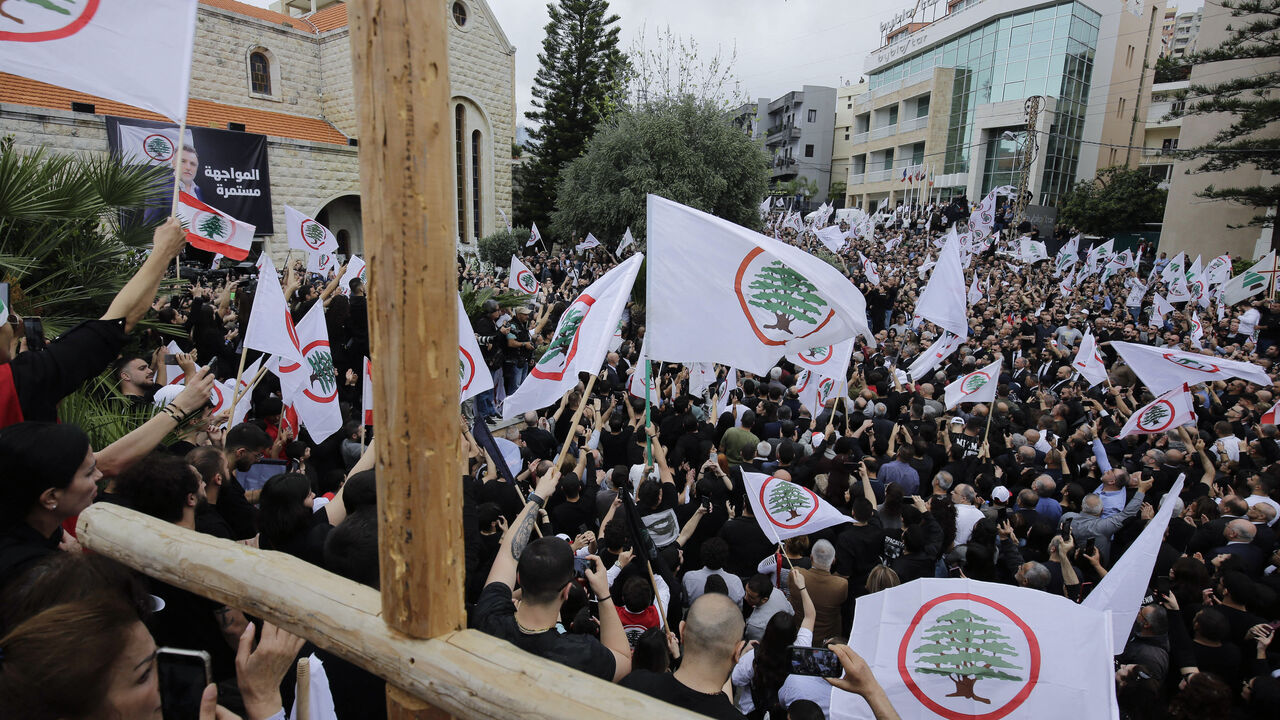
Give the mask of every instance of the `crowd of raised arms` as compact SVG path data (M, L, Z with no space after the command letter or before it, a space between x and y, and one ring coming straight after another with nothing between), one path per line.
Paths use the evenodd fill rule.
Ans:
M520 258L541 285L533 295L508 295L506 270L460 256L457 277L484 301L469 320L495 388L463 403L465 588L469 625L547 659L711 717L830 718L831 686L862 695L877 718L898 717L866 662L846 645L863 596L921 578L964 577L1084 600L1166 502L1175 504L1142 609L1116 659L1115 684L1122 718L1272 718L1280 704L1280 658L1270 645L1280 620L1280 557L1275 526L1280 500L1280 436L1274 423L1276 389L1240 379L1193 385L1195 424L1117 439L1127 419L1154 397L1109 344L1124 341L1255 363L1273 375L1280 352L1280 306L1265 293L1223 308L1221 294L1159 314L1150 305L1169 257L1143 248L1136 266L1092 275L1067 290L1051 262L1023 263L1012 229L970 260L969 338L921 378L904 373L941 330L912 316L948 228L939 207L886 212L883 223L834 254L775 209L765 231L839 266L864 295L875 344L856 341L846 376L849 395L806 407L794 386L801 369L784 360L763 376L716 366L717 382L691 384L691 366L654 362L650 370L661 401L649 403L627 391L646 330L643 303L627 305L616 346L592 383L587 375L557 403L501 424L501 403L523 383L576 294L619 262L608 248L549 250L541 243L521 248ZM322 303L343 427L319 443L288 419L279 380L268 371L249 387L244 419L212 410L211 389L236 380L256 286L207 273L170 295L160 282L184 248L184 233L172 219L156 231L153 251L103 315L33 348L11 313L0 334L0 718L160 718L157 646L208 652L213 685L173 717L280 719L292 705L294 659L313 654L322 662L337 719L386 717L383 680L249 615L82 551L73 535L75 518L94 502L116 503L190 530L290 555L375 589L380 581L374 460L380 429L362 422L363 359L370 355L366 292L359 278L340 288L345 267L320 277L291 259L279 280L295 323ZM743 473L763 473L808 489L852 520L777 544L763 532L746 497ZM137 417L136 428L98 448L82 428L58 421L58 403L105 372L122 416ZM1001 368L994 402L945 407L944 386L997 360ZM792 646L831 647L844 670L838 679L792 673ZM1071 364L1087 330L1110 376L1091 384ZM1126 307L1136 282L1149 288L1138 306Z

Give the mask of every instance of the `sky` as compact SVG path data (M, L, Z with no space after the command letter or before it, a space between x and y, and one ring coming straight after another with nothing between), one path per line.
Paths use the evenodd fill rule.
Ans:
M610 0L611 10L618 15L623 52L631 50L642 34L652 44L658 30L669 26L680 38L696 40L701 58L710 60L718 47L726 60L736 47L735 74L745 98L776 97L805 84L835 86L859 81L866 53L880 46L880 23L915 5L914 0ZM546 3L541 0L487 0L510 42L516 47L516 100L519 124L524 124L524 113L531 108L531 91L547 19ZM1174 0L1166 3L1184 12L1200 7L1204 0ZM266 7L271 0L246 0L251 4Z

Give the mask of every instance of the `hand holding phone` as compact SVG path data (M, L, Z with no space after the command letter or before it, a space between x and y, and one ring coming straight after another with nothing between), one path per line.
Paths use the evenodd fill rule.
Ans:
M831 649L800 646L792 646L788 648L790 670L792 675L798 675L831 678L838 678L842 676L843 672L839 657Z

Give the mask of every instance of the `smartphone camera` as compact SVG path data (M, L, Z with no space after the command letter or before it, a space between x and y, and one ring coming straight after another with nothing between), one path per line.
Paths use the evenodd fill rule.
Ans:
M574 562L574 570L576 578L585 580L586 576L585 571L589 568L594 572L596 569L595 561L588 558L575 557Z
M843 670L837 655L831 649L800 646L792 646L788 649L791 674L798 675L828 678L838 678L842 676Z

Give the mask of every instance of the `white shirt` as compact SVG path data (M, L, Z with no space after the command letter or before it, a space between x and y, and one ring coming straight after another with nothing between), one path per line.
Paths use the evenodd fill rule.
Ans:
M819 705L825 717L831 717L830 710L831 685L822 677L798 675L789 675L779 690L778 696L780 704L784 707L788 707L796 700L809 700Z
M738 709L744 714L749 714L755 709L753 697L749 688L754 675L754 646L741 656L732 673L731 678L732 685L741 691L737 702ZM812 630L801 628L797 634L795 645L807 647L812 646L813 638ZM822 680L825 685L831 686Z
M956 504L956 533L954 544L959 545L966 544L976 523L985 517L981 510L971 505L965 504Z
M713 574L718 575L725 580L728 590L728 595L736 604L741 605L744 595L744 589L740 578L724 570L711 570L704 568L686 573L683 581L685 590L689 597L690 604L703 594L707 578Z
M760 640L763 636L766 626L771 618L778 612L784 612L790 615L794 615L794 609L781 589L773 587L769 598L760 606L754 609L746 622L746 639L751 640Z

